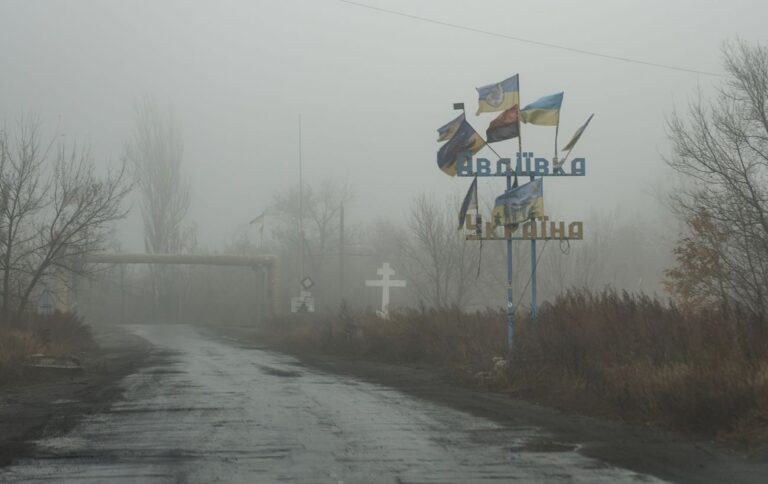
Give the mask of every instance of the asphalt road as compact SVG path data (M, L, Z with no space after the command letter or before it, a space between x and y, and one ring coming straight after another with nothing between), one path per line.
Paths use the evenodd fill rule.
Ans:
M104 412L87 417L65 436L38 440L34 455L0 471L1 482L231 482L366 483L581 482L591 483L658 482L655 478L612 466L578 453L578 444L560 444L545 431L534 426L508 426L412 397L387 387L307 368L289 356L227 343L185 325L134 326L129 329L150 342L167 356L123 379L124 398Z

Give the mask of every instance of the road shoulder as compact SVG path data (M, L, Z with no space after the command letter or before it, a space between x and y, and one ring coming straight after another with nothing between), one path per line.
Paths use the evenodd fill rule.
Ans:
M102 411L121 396L122 392L119 383L123 377L136 371L148 361L151 345L143 339L129 333L123 328L111 326L92 329L99 349L82 361L83 372L33 384L0 387L0 467L10 465L14 460L29 454L34 448L34 441L43 437L63 435L76 425L84 416Z

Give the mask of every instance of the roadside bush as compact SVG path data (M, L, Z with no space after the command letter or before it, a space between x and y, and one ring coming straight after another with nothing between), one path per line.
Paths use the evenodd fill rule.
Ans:
M558 374L577 384L567 387L562 380L542 383L534 394L546 398L558 391L562 394L555 401L567 406L570 399L599 400L609 405L616 414L638 420L657 422L708 435L726 435L736 430L747 416L768 415L768 333L761 322L743 314L715 310L695 313L681 312L673 305L667 305L648 297L610 291L594 294L584 291L573 291L540 308L538 320L524 320L510 366L510 381L525 380L530 373Z
M40 353L50 356L79 356L88 351L93 350L96 346L89 327L82 322L74 313L57 313L50 315L38 315L32 316L26 321L14 325L6 324L0 325L0 384L24 380L23 362L31 355Z
M273 343L291 349L324 352L402 363L429 363L459 365L491 364L492 357L505 353L505 327L498 324L499 319L504 317L501 312L491 310L469 314L456 309L438 310L422 308L418 309L409 309L393 312L387 321L369 313L351 314L345 311L339 316L290 315L272 321L267 325L265 333Z

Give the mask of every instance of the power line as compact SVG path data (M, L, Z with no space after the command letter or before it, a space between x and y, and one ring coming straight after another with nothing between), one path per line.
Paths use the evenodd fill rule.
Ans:
M539 262L546 248L549 241L549 239L545 239L545 241L540 253L536 259L535 263L535 267L538 267ZM527 290L532 280L533 276L533 271L529 276L529 277L521 293L522 294L524 295L526 290Z
M533 40L523 38L476 28L442 21L434 19L359 3L348 0L339 0L340 2L359 7L430 23L462 30L529 44L602 58L636 64L677 71L724 78L726 76L722 74L670 65L657 63L581 49L556 44Z

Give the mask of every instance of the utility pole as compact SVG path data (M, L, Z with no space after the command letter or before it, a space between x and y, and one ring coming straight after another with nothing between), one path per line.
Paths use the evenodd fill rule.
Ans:
M299 277L301 281L304 277L304 253L305 249L304 244L303 217L303 178L302 155L302 124L301 115L299 115L298 125L299 143L298 149L299 161L299 210L298 231L299 229L300 273Z
M344 246L345 242L344 235L344 207L343 202L340 205L340 223L339 232L340 236L339 241L339 293L340 297L339 300L339 304L343 303L344 297Z
M120 324L125 324L125 268L122 264L119 266L120 270Z

